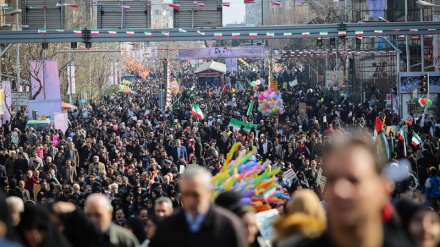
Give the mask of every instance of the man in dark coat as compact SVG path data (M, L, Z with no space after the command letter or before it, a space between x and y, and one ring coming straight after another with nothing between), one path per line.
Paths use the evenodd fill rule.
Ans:
M393 216L393 209L389 200L390 191L387 180L382 173L383 163L378 159L376 150L367 142L354 139L348 142L330 146L324 158L327 179L325 200L328 206L327 214L329 223L327 232L317 239L301 241L296 247L335 246L377 246L398 247L415 246L404 232L397 221Z
M211 203L211 174L204 168L199 167L188 169L182 177L180 185L182 198L182 202L185 206L184 210L180 211L164 220L159 226L155 235L151 242L152 247L172 246L189 247L205 246L216 247L243 247L247 246L246 236L243 225L239 219L231 213L223 209L215 207Z

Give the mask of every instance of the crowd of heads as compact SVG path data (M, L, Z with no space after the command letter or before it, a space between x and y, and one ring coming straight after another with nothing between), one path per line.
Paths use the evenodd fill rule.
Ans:
M396 206L401 198L409 198L397 213L405 214L411 210L412 214L402 220L406 232L415 241L426 241L420 234L431 234L419 223L429 216L437 230L440 223L437 215L439 194L427 199L428 203L415 202L419 192L433 187L438 181L438 141L428 134L434 121L425 117L426 126L420 125L420 119L406 124L407 128L425 136L423 147L408 144L406 158L399 138L390 138L396 148L388 161L379 160L372 136L376 116L382 119L387 126L401 125L402 121L396 113L367 103L353 104L347 93L334 97L335 92L302 83L296 84L283 83L304 77L300 71L286 68L278 73L280 98L284 103L284 114L261 114L256 106L249 110L251 100L258 104L258 94L267 89L266 74L248 71L227 76L223 86L197 85L190 71L186 70L176 76L184 89L173 96L174 102L164 108L160 107L158 77L153 75L148 81L138 80L131 84L132 94L119 93L100 97L69 113L69 128L64 132L48 127L40 129L26 128L26 111L18 109L12 119L1 127L0 160L0 188L7 196L10 215L1 217L8 229L3 235L8 239L19 240L27 246L44 246L29 242L43 243L50 241L75 245L81 243L66 222L74 221L63 216L80 210L96 227L96 234L105 236L113 224L125 227L130 231L138 244L154 237L157 227L167 218L181 210L194 217L206 213L212 206L212 192L211 177L221 172L228 152L235 143L241 143L238 155L248 153L254 146L257 151L254 157L257 161L271 161L270 168L282 170L274 178L281 193L294 197L283 205L269 204L269 208L278 208L283 217L274 223L280 246L294 233L313 239L327 232L336 236L336 243L354 245L358 240L371 247L384 239L382 228L370 227L381 224L392 199ZM235 214L244 223L248 244L258 242L258 231L255 220L255 208L240 202L240 195L230 193L217 198L216 203ZM400 166L403 157L409 160L408 179L396 181L389 178L384 165ZM199 120L191 114L193 104L198 104L206 116ZM257 127L247 128L229 125L233 118ZM377 239L365 239L355 234L356 229L378 237ZM46 240L41 235L29 233L38 228L43 230L52 237ZM58 224L52 225L47 219L50 214L58 216ZM283 174L291 169L297 175L292 179L286 179ZM263 81L255 91L249 82L257 79ZM353 136L358 137L348 142L337 142ZM369 223L365 228L360 227L359 221ZM318 179L325 176L325 187ZM439 241L435 236L430 241Z

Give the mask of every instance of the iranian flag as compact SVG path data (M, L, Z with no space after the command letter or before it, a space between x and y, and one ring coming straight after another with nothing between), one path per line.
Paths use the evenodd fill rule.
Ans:
M240 33L238 32L232 32L232 37L235 38L239 38L240 37Z
M355 33L356 36L363 36L364 34L365 33L361 30L356 30Z
M117 31L115 30L110 30L107 32L111 35L117 35Z
M405 158L407 155L406 144L407 138L406 134L402 128L401 127L398 138L403 144L403 151Z
M76 34L81 35L81 29L73 29L73 33Z
M309 37L310 36L310 32L303 32L302 35L302 37Z
M266 34L268 38L274 38L275 36L274 32L267 32Z
M272 186L267 189L267 190L263 192L263 196L265 201L268 202L276 195L276 186Z
M185 30L180 28L179 27L178 32L184 33L188 32Z
M205 3L198 3L198 6L202 8L204 8L205 7Z
M144 113L144 118L147 118L151 116L150 112L151 111L147 109Z
M388 160L390 157L390 149L389 144L384 132L381 132L376 138L376 144L378 153L384 160Z
M21 27L24 28L29 28L29 25L27 24L21 24Z
M408 31L413 32L418 32L418 29L411 29Z
M250 3L255 3L255 0L244 0L244 2L245 4Z
M121 8L127 11L130 10L130 6L126 5L122 5Z
M401 30L399 29L391 29L391 32L399 32Z
M290 38L292 37L292 33L290 32L284 32L284 36Z
M56 31L59 32L64 32L64 29L62 28L57 28Z
M45 28L39 28L38 31L39 34L46 34L47 32Z
M328 36L328 32L326 31L321 31L320 34L320 36Z
M230 7L230 2L223 2L222 5L224 7Z
M151 5L151 1L147 1L143 3L145 4L143 5L147 6L150 6Z
M374 30L374 33L377 34L382 34L383 32L383 30Z
M94 36L99 36L99 30L91 30L91 35Z
M345 30L342 30L338 31L338 36L341 37L346 37L347 35L346 31Z
M215 32L214 35L215 38L222 38L222 33L220 32Z
M150 31L145 31L144 34L148 37L152 37L152 32Z
M202 120L204 119L204 115L202 111L198 105L194 104L192 106L192 112L191 112L193 116L195 116L197 119Z
M131 30L127 30L126 33L126 34L130 36L134 36L135 34L135 32Z
M428 135L429 135L430 139L432 139L436 137L435 134L435 130L433 125L431 122L431 124Z
M168 6L174 9L179 9L180 8L180 4L168 4Z
M272 3L271 1L272 5L277 6L281 6L281 2L277 1L272 1Z
M258 33L254 32L250 32L252 33L249 33L249 38L257 38L258 37Z
M420 137L413 131L412 135L411 144L415 146L419 145L421 142L422 142Z
M430 28L429 27L428 32L436 32L436 29L432 28Z
M169 37L169 32L167 31L162 31L162 35L165 37Z

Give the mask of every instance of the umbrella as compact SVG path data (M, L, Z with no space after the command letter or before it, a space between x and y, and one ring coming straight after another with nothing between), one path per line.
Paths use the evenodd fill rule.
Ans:
M75 105L70 104L63 102L62 103L62 109L65 110L73 110L77 108Z

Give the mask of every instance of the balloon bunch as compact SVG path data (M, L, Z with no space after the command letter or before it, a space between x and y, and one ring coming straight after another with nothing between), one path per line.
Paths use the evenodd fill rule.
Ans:
M280 187L275 181L274 176L280 172L280 169L276 169L270 172L269 161L262 163L257 161L253 155L257 154L255 146L249 153L243 153L234 160L231 160L235 154L241 147L241 143L235 143L228 154L222 169L217 175L212 178L212 182L214 190L213 199L214 199L221 193L227 191L234 191L240 193L242 198L241 203L254 206L259 212L261 208L265 208L263 202L279 204L285 203L285 200L290 200L289 196L284 195L281 191L275 190Z
M284 112L284 108L283 101L281 98L281 93L278 91L276 91L271 88L269 88L269 89L265 91L260 93L258 97L259 106L258 107L258 111L262 113L263 116L269 116L273 114L283 114Z
M423 106L427 106L427 107L431 106L433 102L431 101L433 100L423 97L425 98L419 98L418 103L419 101L419 103L423 108Z
M250 82L250 83L253 88L253 90L257 91L255 90L257 90L259 85L261 85L261 81L258 79L255 81Z

